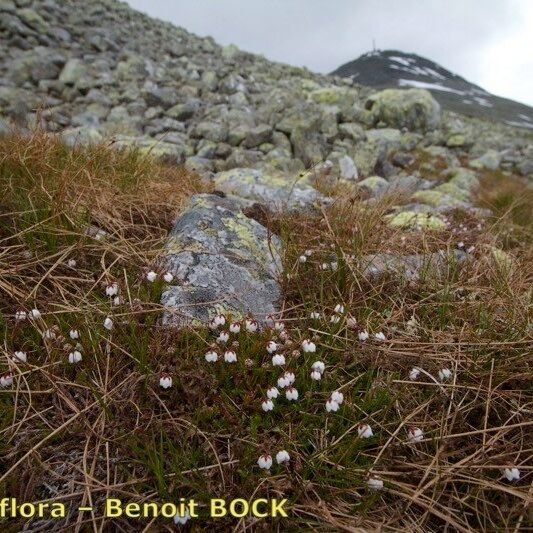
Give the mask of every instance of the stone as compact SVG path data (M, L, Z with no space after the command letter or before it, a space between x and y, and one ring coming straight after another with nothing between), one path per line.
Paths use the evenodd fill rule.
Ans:
M118 148L125 147L133 147L137 149L142 153L149 154L165 163L175 165L183 162L187 154L187 150L185 146L167 142L149 137L137 136L117 135L115 138L115 144Z
M283 111L281 120L276 125L277 130L290 135L296 132L318 132L320 127L321 115L321 111L319 105L308 103L300 103L293 107Z
M214 178L214 184L217 189L229 194L237 195L245 199L263 203L272 211L298 210L302 209L307 210L329 201L312 186L310 174L303 177L291 178L286 176L281 172L243 168L235 168L218 174Z
M392 128L381 128L377 129L370 129L366 131L366 136L369 141L374 141L380 145L386 147L395 146L399 146L401 138L401 134L400 130Z
M446 182L448 183L443 183L434 188L435 191L441 192L454 198L461 201L466 202L468 201L470 196L468 190L463 189L454 184L455 183Z
M393 154L391 161L394 165L401 168L405 168L411 165L414 160L414 156L411 154L406 152L398 151Z
M250 126L245 124L241 124L234 127L230 127L229 130L227 140L228 143L233 146L238 146L245 140L247 135L250 130Z
M116 70L118 79L126 81L140 80L144 79L153 74L153 68L150 63L143 57L136 54L130 53L126 60L119 62Z
M358 145L353 153L353 158L359 173L363 176L368 176L373 173L381 154L382 150L375 142L363 142Z
M261 160L263 156L262 152L258 150L249 150L237 148L232 151L230 155L226 160L224 167L224 169L228 169L244 167L249 167L256 166Z
M411 200L417 202L424 204L429 205L438 209L449 209L459 207L465 207L465 203L455 197L438 190L427 190L423 191L417 191L411 196Z
M21 21L28 26L38 32L44 33L47 31L48 25L41 15L34 10L30 8L18 9L17 14Z
M372 197L379 197L383 195L387 190L389 185L387 181L383 178L379 176L371 176L357 183L357 187L365 191Z
M344 157L339 158L338 162L340 171L340 178L345 180L352 181L358 181L358 173L357 168L352 158L346 155L342 156Z
M67 85L76 85L79 80L83 78L87 75L87 67L82 60L75 58L70 58L65 64L59 76L59 81Z
M524 159L517 164L517 169L519 173L523 176L528 177L532 177L533 175L533 159Z
M447 267L453 268L457 265L463 263L466 259L466 252L459 250L448 251L442 250L441 251L427 254L413 254L409 255L393 254L387 254L383 253L363 256L359 262L364 276L371 277L376 277L385 275L389 275L402 278L408 281L416 281L425 276L432 276L443 273Z
M201 78L203 85L213 92L217 90L218 86L218 77L216 72L214 71L206 71L202 74Z
M224 46L221 51L222 58L228 61L231 61L238 57L241 52L239 48L235 45L233 44L229 44L231 45Z
M331 87L316 89L309 93L308 99L316 103L320 104L344 106L351 105L355 102L358 93L353 89L345 87L336 87Z
M189 207L178 219L168 238L163 261L167 270L174 275L175 283L164 291L161 300L166 312L162 322L167 325L183 326L198 323L206 323L216 314L229 311L242 317L250 315L263 322L267 314L276 313L282 292L278 280L281 268L279 239L260 224L242 213L243 203L236 198L222 197L217 195L201 194L192 197Z
M213 171L214 169L214 165L212 160L204 158L197 156L191 156L186 159L184 165L187 170L203 175Z
M258 146L263 143L270 141L272 134L272 129L270 125L264 124L260 124L246 131L244 142L244 146L248 148L253 148Z
M478 158L471 161L470 160L469 167L477 170L486 169L494 171L498 169L500 165L501 161L501 155L495 150L490 150Z
M339 123L338 128L339 134L343 137L348 138L352 140L356 143L366 139L366 135L365 131L361 125L357 123L351 123L348 122L344 123Z
M204 121L197 124L192 133L192 136L198 138L203 138L212 141L216 143L225 142L228 135L228 131L227 127L223 124L216 122Z
M290 139L293 149L294 156L302 161L307 169L325 158L326 152L325 140L316 132L309 130L301 129L297 129L292 132Z
M457 168L448 170L448 174L452 178L447 182L465 191L471 192L472 191L479 186L479 180L476 175L474 171L461 167Z
M398 175L391 178L388 182L387 192L402 195L411 195L418 189L425 189L433 185L431 182L421 179L413 175Z
M165 109L171 108L173 106L177 103L179 96L176 90L169 87L161 87L151 82L146 84L142 91L142 95L148 106L159 106Z
M327 142L333 141L338 135L338 108L335 106L325 106L322 111L322 115L321 122L319 130L324 137Z
M431 230L442 230L446 228L446 225L443 219L435 215L428 213L420 213L412 210L408 210L395 214L387 215L385 218L392 227L406 229Z
M166 111L166 114L170 117L175 119L179 121L183 121L188 120L192 118L199 107L199 102L191 100L184 103L175 105Z
M365 103L365 107L368 112L372 124L377 126L379 122L393 128L406 128L413 131L426 131L435 129L438 125L440 120L440 106L428 90L420 89L386 89L370 96Z
M448 138L445 145L451 148L454 148L466 146L468 143L464 135L462 134L453 134Z
M217 149L217 144L213 142L206 139L201 139L197 146L196 153L197 156L204 159L214 159Z

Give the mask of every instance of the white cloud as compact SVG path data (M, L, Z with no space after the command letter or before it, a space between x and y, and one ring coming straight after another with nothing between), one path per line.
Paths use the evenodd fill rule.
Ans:
M130 5L153 16L170 21L198 35L211 35L221 44L234 43L244 50L265 55L270 59L307 67L315 71L326 73L368 51L374 38L379 49L397 49L422 55L494 93L533 104L532 21L533 2L529 0L401 0L181 0L129 0Z

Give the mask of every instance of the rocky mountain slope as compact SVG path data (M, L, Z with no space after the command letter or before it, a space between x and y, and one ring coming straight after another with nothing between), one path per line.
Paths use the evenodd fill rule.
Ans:
M491 94L480 87L451 72L434 62L418 55L394 50L377 50L365 54L356 59L341 66L331 74L349 78L361 84L377 88L402 87L415 87L428 89L445 109L472 116L500 121L510 125L533 129L533 109L529 106Z
M344 178L363 178L377 174L386 178L382 169L389 153L400 148L414 148L418 143L446 145L451 138L451 145L469 149L476 158L491 148L502 151L503 164L509 168L522 164L529 144L518 130L469 120L434 111L430 121L397 119L369 109L372 90L353 84L352 80L318 75L303 69L271 62L262 57L243 52L233 46L220 47L210 38L200 38L168 23L152 19L115 0L98 0L87 3L80 0L54 1L0 0L0 129L7 130L13 122L23 127L34 123L37 116L46 130L63 134L68 141L96 141L113 136L117 144L135 144L148 148L174 162L182 162L201 170L218 171L242 167L294 173L329 158L338 173L341 160Z

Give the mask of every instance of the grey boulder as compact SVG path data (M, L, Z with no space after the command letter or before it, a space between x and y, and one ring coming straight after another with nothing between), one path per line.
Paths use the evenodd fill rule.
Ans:
M281 271L280 244L278 237L268 233L265 227L242 213L243 203L238 199L209 194L193 195L189 208L178 219L168 239L164 261L166 267L174 276L175 285L169 286L162 296L162 303L165 307L164 324L181 326L207 322L216 313L229 312L241 316L250 315L261 321L265 316L275 312L282 292L277 278Z

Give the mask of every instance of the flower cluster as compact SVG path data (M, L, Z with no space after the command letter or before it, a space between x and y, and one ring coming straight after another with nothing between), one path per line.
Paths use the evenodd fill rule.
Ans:
M271 468L273 464L273 460L271 454L262 454L258 459L257 463L259 468L267 470ZM277 464L282 465L280 464L286 463L290 461L290 457L289 453L285 450L279 450L275 456Z

